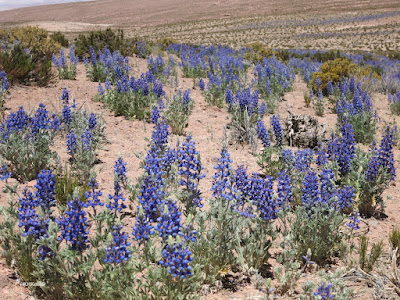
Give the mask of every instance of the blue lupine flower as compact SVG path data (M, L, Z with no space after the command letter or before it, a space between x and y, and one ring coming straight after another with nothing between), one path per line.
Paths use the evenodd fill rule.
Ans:
M328 95L332 95L333 93L333 88L332 81L329 77L327 85L327 93Z
M69 134L67 136L67 153L73 157L74 157L75 154L77 149L77 140L76 136L72 130L71 130Z
M271 220L277 218L277 213L279 210L278 202L274 199L273 182L273 177L269 176L265 178L261 178L258 174L253 174L251 181L251 186L250 199L256 206L260 214L260 217L265 220Z
M349 223L345 224L353 230L355 231L361 228L360 227L359 225L360 223L361 222L359 213L357 212L353 212L350 217L349 219Z
M281 207L288 206L290 202L291 202L293 197L292 190L293 189L292 182L291 178L286 170L285 170L278 172L278 181L277 194L277 198L278 206Z
M257 122L257 128L256 126L258 136L262 143L264 148L272 146L271 145L270 138L267 130L265 127L264 122L260 119L258 119Z
M129 237L128 233L121 232L122 226L114 226L112 234L113 240L111 244L105 248L106 256L102 262L107 263L119 264L128 260L131 256L130 252L127 248L127 246L130 246L130 242L128 242L128 237Z
M391 175L390 181L394 179L396 175L396 170L394 166L393 142L393 132L391 128L387 127L383 136L379 149L375 155L369 161L366 173L366 177L367 181L372 181L376 179L378 175L381 168L385 169L386 173Z
M332 197L334 197L337 193L337 191L333 181L335 180L334 172L330 169L323 169L321 173L321 180L320 178L321 184L320 190L321 200L323 202L329 204Z
M98 88L98 94L101 96L103 96L105 92L105 91L101 83L99 83Z
M127 179L127 170L126 165L128 164L123 160L124 159L120 156L115 163L114 168L114 173L117 175L118 179L121 183L126 183Z
M228 105L228 106L232 106L234 102L234 96L230 88L227 88L225 92L225 96L226 102Z
M9 167L6 163L2 163L0 166L0 180L2 181L6 181L10 178L12 174L9 170Z
M211 191L213 192L213 196L229 201L237 200L237 191L234 185L234 181L231 177L231 172L232 172L230 164L232 163L232 161L226 147L223 147L221 151L220 158L218 158L218 165L213 167L216 171L215 175L213 175L213 181Z
M283 132L279 119L276 115L273 115L271 118L271 125L273 128L274 133L277 146L282 146L283 142Z
M155 222L157 219L158 208L161 204L163 198L158 187L158 183L153 180L151 174L145 177L142 185L141 190L138 197L140 205L143 207L145 215L150 221Z
M61 122L59 118L56 114L55 115L53 112L52 117L50 121L49 126L48 128L55 131L57 130L61 130Z
M351 163L355 155L355 139L353 127L347 120L344 120L342 124L341 129L342 136L335 138L333 135L331 139L328 143L328 157L332 160L336 160L339 166L339 170L342 175L346 174L350 171Z
M97 206L102 206L105 204L101 201L100 197L102 196L102 192L100 190L96 190L98 186L97 182L95 178L96 177L91 177L88 183L88 186L92 189L89 191L85 191L84 195L86 200L87 200L87 206L90 206L94 208Z
M324 166L328 161L328 156L325 149L321 143L319 143L317 151L317 155L316 164L320 167Z
M355 193L355 189L351 186L345 186L339 190L338 195L337 194L338 201L337 205L340 210L344 210L349 208L353 205L354 201Z
M61 99L63 103L63 105L67 105L69 104L70 94L69 96L69 91L65 88L63 88L62 92Z
M40 103L38 108L35 113L34 117L32 118L30 123L31 131L34 135L38 134L41 129L45 130L48 129L49 123L50 121L48 116L48 112L45 105L42 103Z
M126 200L123 196L122 189L122 185L120 184L124 184L127 180L126 175L126 164L123 160L121 156L116 162L114 166L114 195L109 194L109 198L110 202L105 206L108 208L112 211L114 211L115 216L117 212L121 212L123 208L124 210L127 206L122 202Z
M319 203L320 203L319 189L318 185L318 177L315 172L311 171L309 173L305 175L303 183L302 195L301 199L304 206L309 207L309 208L314 206Z
M191 261L193 260L192 256L192 252L187 248L182 246L182 244L177 244L173 245L167 245L162 252L162 258L159 263L161 265L169 269L169 273L175 278L182 279L192 276L192 269L190 265Z
M82 251L89 247L87 224L86 213L83 208L84 208L85 204L78 199L75 195L72 201L68 201L67 209L64 215L58 219L56 219L57 224L60 226L61 234L58 240L60 241L64 240L69 243L72 250Z
M88 127L90 130L94 130L96 128L97 124L97 118L96 114L92 113L91 113L88 120Z
M179 233L181 225L180 223L181 219L181 212L180 212L176 202L167 201L164 206L161 212L161 216L157 220L157 224L155 229L159 232L160 236L165 240L170 236L174 237Z
M138 214L136 217L136 223L133 229L132 235L134 240L136 240L140 242L147 241L150 237L150 236L154 234L153 227L150 223L147 217L145 216L144 211L142 206L138 206Z
M151 140L158 149L163 149L165 145L168 145L169 127L166 120L167 119L161 118L155 125L152 133Z
M40 220L38 215L36 212L36 208L38 204L32 193L26 188L22 191L23 197L19 198L20 205L18 209L19 227L24 227L24 231L21 236L26 236L30 235L37 239L45 235L47 230L48 220Z
M258 113L260 117L262 117L266 114L267 108L267 106L265 102L261 102L263 103L260 105Z
M185 90L187 91L184 91L182 98L182 102L185 107L187 107L189 104L191 100L190 95L190 90Z
M160 116L159 111L160 113L158 106L154 106L152 110L151 119L152 123L155 124L157 123Z
M63 123L65 123L68 127L71 124L72 120L71 107L67 105L63 107L62 114L62 119Z
M205 84L203 79L201 77L199 81L199 87L201 91L202 89L202 92L205 88Z
M320 77L317 77L315 81L315 85L316 85L318 91L321 87L321 83L322 85Z
M243 166L245 165L239 165L235 171L235 181L237 190L241 192L241 198L244 199L250 195L251 185L251 181L248 175L247 174L247 169Z
M82 134L81 136L82 148L85 151L90 149L91 148L92 140L92 134L90 130L88 129L86 129Z
M37 202L41 207L45 214L51 214L51 207L56 206L55 193L55 175L49 170L43 170L39 172L35 186L36 190L35 194L35 198Z
M316 296L320 296L322 300L323 299L333 298L333 294L331 293L332 283L326 284L323 282L321 282L320 286L317 288L315 293L313 294Z
M185 195L188 206L195 206L200 208L204 205L200 202L202 201L201 192L198 186L201 179L205 177L205 174L202 174L202 170L204 169L201 164L200 159L195 147L195 142L189 134L184 142L177 152L178 173L181 177L179 183L179 185L187 187L186 188L187 195Z

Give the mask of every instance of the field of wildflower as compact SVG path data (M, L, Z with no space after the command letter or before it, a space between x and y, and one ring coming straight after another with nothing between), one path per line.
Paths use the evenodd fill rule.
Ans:
M240 47L192 45L165 39L157 43L143 40L125 40L122 35L114 43L81 38L64 47L57 43L63 39L45 35L43 39L59 46L51 55L41 56L35 52L37 46L23 40L11 40L9 35L0 51L0 165L1 181L0 236L1 260L0 287L5 299L17 298L20 293L40 299L395 299L400 298L400 238L397 170L399 157L400 85L400 61L387 55L334 51L271 49L256 44ZM30 65L51 63L45 87L39 87ZM25 69L17 68L16 54Z

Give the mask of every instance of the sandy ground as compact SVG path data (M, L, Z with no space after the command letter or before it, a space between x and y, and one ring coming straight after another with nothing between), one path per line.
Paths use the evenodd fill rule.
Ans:
M22 105L28 110L32 109L41 102L45 103L49 110L57 110L60 106L60 97L62 88L66 87L79 104L90 110L102 115L106 123L106 135L109 141L98 154L101 163L97 166L97 170L102 170L98 178L100 187L105 196L112 191L113 185L111 180L113 173L113 163L120 153L127 162L128 177L134 180L141 175L142 171L139 166L140 160L135 156L135 152L146 153L146 145L145 138L150 138L152 127L139 121L126 120L122 117L116 117L99 102L95 102L91 99L97 92L97 83L90 82L85 75L84 65L79 65L77 80L64 80L58 81L45 88L18 86L13 87L6 101L7 112L14 111ZM179 78L179 85L181 89L192 89L191 94L195 102L193 112L189 119L189 125L186 132L193 134L197 149L200 153L207 177L203 180L200 187L204 198L211 196L210 190L212 177L223 139L223 128L229 121L229 115L226 110L208 106L199 90L193 89L193 79ZM384 194L391 198L386 201L387 205L386 211L388 218L382 220L370 219L364 220L362 229L374 241L384 240L386 246L388 234L395 225L400 223L400 206L398 199L400 176L394 182ZM307 88L304 82L296 78L293 91L286 94L278 109L278 113L283 119L287 114L287 110L297 113L314 115L313 109L305 107L303 93ZM0 266L0 299L30 299L31 293L25 288L19 286L13 273L3 262ZM248 146L230 146L228 149L235 164L245 164L250 172L259 171L256 161L256 157L252 155ZM205 299L260 299L260 293L251 285L245 285L235 292L225 291L205 297ZM373 95L374 104L381 118L389 121L393 119L388 108L386 96L380 95ZM365 283L352 283L358 292L356 299L371 299L372 291ZM146 70L146 61L142 59L132 58L131 62L134 74L139 74ZM336 122L336 115L326 110L328 114L318 119L332 129ZM55 148L63 160L67 158L64 141L60 140L56 144ZM399 167L400 151L397 146L395 153L396 167ZM0 193L0 204L5 205L9 196ZM170 142L174 146L177 137L171 135ZM269 125L269 117L265 117L265 122ZM33 186L34 182L30 182L28 186ZM133 220L127 220L130 225ZM398 123L400 118L396 117Z
M112 24L120 26L144 26L210 19L215 19L227 17L235 17L263 15L280 15L312 12L317 13L347 12L383 10L392 11L400 8L400 2L392 0L379 0L359 1L355 5L354 1L346 0L321 1L313 0L250 0L246 1L236 0L203 0L195 5L192 0L150 0L146 1L136 0L99 0L90 2L70 3L24 8L0 12L1 23L14 23L34 21L79 22L98 24Z

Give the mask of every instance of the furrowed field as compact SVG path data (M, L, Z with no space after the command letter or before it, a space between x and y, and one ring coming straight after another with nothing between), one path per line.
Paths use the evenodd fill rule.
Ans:
M129 38L120 30L92 31L69 40L60 31L52 34L37 27L12 27L0 30L0 171L1 175L0 244L1 250L0 299L217 299L400 299L400 219L398 162L400 154L400 56L396 35L391 35L387 48L364 46L357 42L359 48L327 42L326 50L306 50L303 39L321 39L312 26L339 26L340 21L330 19L294 19L292 26L310 26L308 33L301 32L298 40L287 39L287 44L268 43L251 31L265 28L278 35L282 20L232 23L236 30L244 30L252 38L238 37L237 42L228 42L213 35L196 38L195 33L203 30L201 21L185 35L171 25L161 31L155 27ZM394 12L351 17L351 22L363 22L400 15Z

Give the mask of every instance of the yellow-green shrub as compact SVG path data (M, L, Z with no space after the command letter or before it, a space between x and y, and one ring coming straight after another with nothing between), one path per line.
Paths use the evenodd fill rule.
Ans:
M49 38L47 31L36 27L26 26L28 27L20 27L8 28L0 30L0 39L5 46L0 51L0 67L9 75L9 79L12 84L16 82L26 84L33 82L41 86L46 86L53 76L51 68L52 65L51 60L53 53L59 52L61 48L60 44Z
M330 78L333 84L338 83L345 78L350 76L355 73L357 69L357 65L353 63L349 60L344 58L336 58L338 59L328 61L323 64L319 72L314 72L311 81L311 85L314 91L318 91L315 82L316 78L320 77L321 81L321 88L323 93L326 93L327 85Z

